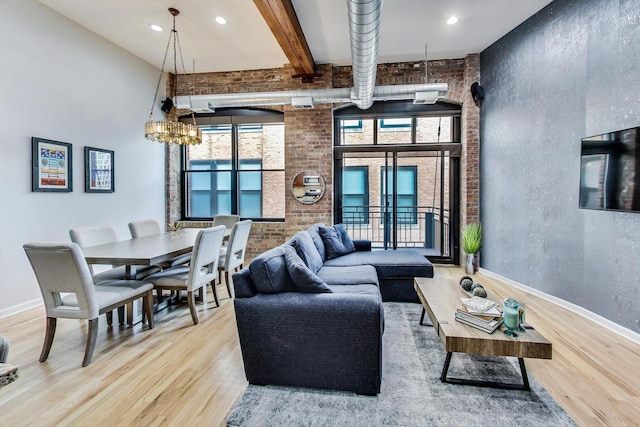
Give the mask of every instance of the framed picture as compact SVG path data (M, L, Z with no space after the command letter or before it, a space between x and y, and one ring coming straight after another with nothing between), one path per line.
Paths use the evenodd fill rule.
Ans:
M37 192L73 192L72 179L72 144L35 137L32 137L32 191Z
M84 150L85 172L85 192L94 193L111 193L115 191L114 184L114 151L91 147L86 146Z

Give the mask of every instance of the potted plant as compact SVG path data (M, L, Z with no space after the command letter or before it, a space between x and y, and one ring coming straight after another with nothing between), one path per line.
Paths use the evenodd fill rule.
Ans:
M465 266L466 274L474 274L476 270L475 259L475 255L479 250L481 246L482 234L482 229L480 223L470 223L465 226L462 233L463 249L467 256L467 260Z

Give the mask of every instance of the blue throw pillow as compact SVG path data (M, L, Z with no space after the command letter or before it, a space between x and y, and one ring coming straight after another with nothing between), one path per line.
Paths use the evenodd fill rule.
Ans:
M318 231L324 243L326 254L326 259L329 260L355 251L355 245L342 224L337 224L331 227L320 227Z
M310 235L307 231L299 231L293 238L291 243L294 248L307 267L315 274L323 265L323 261Z
M322 239L319 233L319 228L326 226L322 223L317 223L310 227L307 231L311 237L313 242L323 262L326 258L325 246Z
M261 293L270 293L293 292L296 288L288 272L285 254L285 247L293 248L287 245L282 245L269 250L257 256L249 265L249 272L253 283L257 291Z
M285 245L285 258L288 271L291 278L298 291L308 293L331 293L333 292L324 281L315 274L305 265L303 261L298 255L293 247Z

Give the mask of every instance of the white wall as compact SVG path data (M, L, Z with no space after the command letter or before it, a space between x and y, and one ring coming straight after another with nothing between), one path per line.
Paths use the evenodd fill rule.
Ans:
M0 80L2 89L0 96L0 217L0 317L41 299L38 287L22 247L26 241L69 241L68 230L73 227L108 224L114 226L121 238L129 238L128 221L151 218L164 222L165 203L164 186L165 157L163 145L144 140L144 126L152 101L159 70L34 0L3 0L0 24L4 34L0 38ZM31 136L73 143L73 193L31 193ZM84 193L84 145L115 150L115 192L110 194Z

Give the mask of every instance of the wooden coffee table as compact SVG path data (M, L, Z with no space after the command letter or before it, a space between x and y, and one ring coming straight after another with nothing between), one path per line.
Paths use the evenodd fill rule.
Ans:
M424 310L422 314L421 325L426 311L447 353L440 381L449 383L511 389L530 390L524 359L529 358L552 359L552 344L539 333L529 325L525 325L526 332L519 333L517 337L506 336L503 332L503 325L491 335L472 327L456 321L455 316L456 309L461 308L461 299L468 296L455 281L447 279L431 278L414 278L414 287L422 303ZM505 356L518 357L523 383L517 384L469 379L447 378L447 374L452 356L454 352L493 356ZM488 298L498 302L492 295L488 292Z

